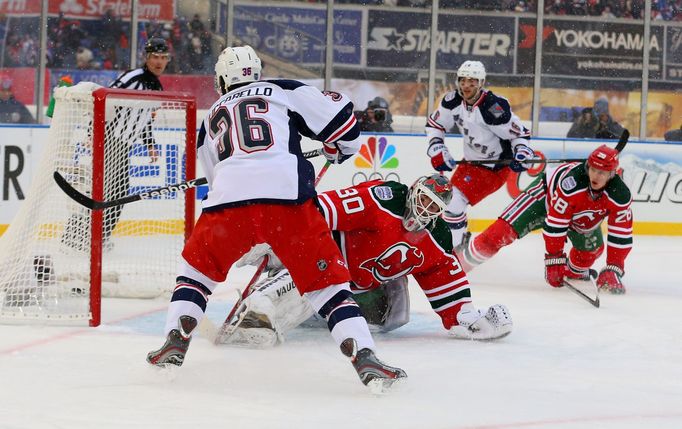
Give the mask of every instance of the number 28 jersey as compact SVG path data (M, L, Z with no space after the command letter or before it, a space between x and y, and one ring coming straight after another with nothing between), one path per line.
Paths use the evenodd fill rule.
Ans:
M292 204L301 203L316 195L314 187L314 169L311 163L303 158L300 143L302 135L329 144L336 144L342 153L352 155L359 147L359 128L353 113L353 103L344 95L329 91L322 92L315 88L293 80L264 80L235 85L212 106L201 125L198 137L198 157L208 180L209 191L203 203L203 211L254 203L273 203Z
M595 193L590 190L590 181L586 168L586 162L562 164L555 168L550 168L544 173L547 190L546 204L547 214L543 230L543 234L547 254L557 254L563 251L568 229L581 233L588 233L600 227L603 220L607 218L607 264L612 264L624 269L624 262L632 247L632 231L633 219L631 207L632 197L627 186L618 175L614 176L602 191Z

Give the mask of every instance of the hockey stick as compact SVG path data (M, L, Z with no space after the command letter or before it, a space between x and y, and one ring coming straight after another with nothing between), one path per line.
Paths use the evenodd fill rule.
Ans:
M316 188L319 183L323 176L324 176L331 165L331 161L326 161L326 162L318 174L315 180L314 185Z
M224 336L230 325L230 321L234 316L241 303L247 298L250 293L253 286L258 280L265 269L269 261L269 255L265 254L261 263L258 267L256 271L249 282L241 293L239 298L233 306L222 325L212 339L213 343L217 345L219 339Z
M455 161L455 165L465 163L475 165L508 165L515 161L512 159L505 159L503 160L461 160ZM580 162L584 162L586 158L567 158L565 159L534 159L523 161L522 164L542 164L559 163ZM628 141L630 133L627 129L624 129L615 148L619 153L623 150Z
M597 272L591 268L589 271L589 280L594 288L596 293L595 298L592 298L574 286L566 280L563 281L562 285L575 293L579 296L587 301L596 308L600 308L599 289L595 282L597 276Z
M164 195L174 192L181 191L207 184L207 178L199 178L163 187L153 189L136 194L131 195L118 199L106 201L98 201L91 198L76 189L56 170L53 174L54 180L64 193L78 203L91 210L102 210L108 208L127 204L133 202ZM303 153L303 157L307 159L316 157L322 154L320 149Z

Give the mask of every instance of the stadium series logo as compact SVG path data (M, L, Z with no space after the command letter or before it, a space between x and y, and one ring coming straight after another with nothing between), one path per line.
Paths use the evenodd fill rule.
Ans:
M384 135L380 137L372 136L368 138L366 143L362 145L354 161L355 167L362 170L370 169L372 171L358 171L353 176L352 183L355 185L370 180L389 180L400 181L399 175L394 171L385 172L379 171L383 169L394 170L399 166L399 161L396 156L396 148L394 144L389 144L387 139Z

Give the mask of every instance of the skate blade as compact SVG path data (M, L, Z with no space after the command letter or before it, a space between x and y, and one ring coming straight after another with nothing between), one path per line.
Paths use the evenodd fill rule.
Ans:
M386 378L376 378L367 383L367 386L373 395L383 395L387 393L392 390L394 390L400 386L405 382L407 377L403 377L399 378L392 379Z

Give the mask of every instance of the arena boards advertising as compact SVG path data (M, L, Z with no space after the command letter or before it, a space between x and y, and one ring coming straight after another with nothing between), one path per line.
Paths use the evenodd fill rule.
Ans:
M633 141L627 145L621 157L623 176L633 195L634 234L682 235L682 144L640 143ZM363 144L358 154L344 164L332 166L321 181L318 190L339 189L368 180L381 179L411 183L417 178L433 171L426 153L426 139L424 135L410 134L362 134ZM4 232L30 189L31 177L36 170L48 131L47 127L2 127L1 133L12 137L13 144L3 145L0 151L0 232ZM519 175L514 174L505 187L469 211L470 227L473 231L480 231L497 217L511 200L539 173L540 168ZM585 157L603 141L586 141L533 138L533 148L549 159ZM155 210L162 210L163 202L151 200L132 204L124 210L124 215L153 218ZM448 136L445 141L456 159L462 156L461 137ZM179 159L164 155L174 151L164 149L160 162L168 168L178 169ZM147 189L140 183L131 183L131 192L139 192ZM309 150L319 147L319 143L305 141L302 149ZM132 166L148 164L147 158L131 160ZM319 157L312 160L319 172L325 158ZM200 200L206 191L205 187L196 193ZM171 184L153 182L153 186L165 186ZM198 176L203 174L199 165Z

